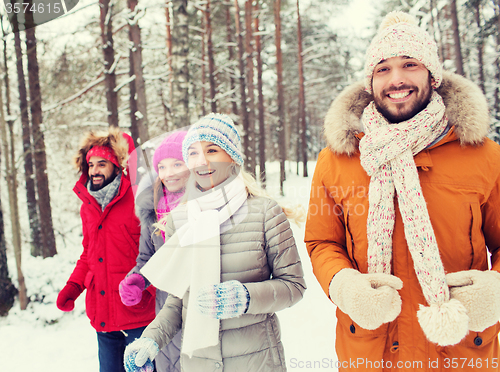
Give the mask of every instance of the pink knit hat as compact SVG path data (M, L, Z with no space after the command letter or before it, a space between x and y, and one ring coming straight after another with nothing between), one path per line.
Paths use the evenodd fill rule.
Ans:
M372 41L366 53L365 72L365 90L372 94L372 77L375 66L383 60L393 57L406 56L417 59L429 70L434 80L433 88L438 88L442 80L442 65L439 59L436 42L423 28L419 27L416 19L409 14L399 11L393 11L386 15L379 28L377 34Z
M156 172L158 173L158 163L162 160L168 158L174 158L183 161L182 150L182 143L187 133L186 131L178 131L171 134L165 138L157 148L154 153L153 160L153 165Z

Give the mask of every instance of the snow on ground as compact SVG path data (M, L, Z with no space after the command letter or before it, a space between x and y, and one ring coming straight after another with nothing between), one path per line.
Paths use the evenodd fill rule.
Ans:
M72 270L81 252L81 237L76 233L65 241L65 249L60 249L57 256L44 260L32 257L27 254L23 255L23 268L29 296L33 296L27 311L20 311L18 302L6 318L0 318L0 347L2 358L2 371L69 372L98 372L97 347L96 334L85 315L84 294L76 301L74 312L64 313L58 310L55 304L58 291L63 287ZM304 223L301 227L291 224L299 252L301 256L308 288L302 301L292 307L278 313L281 324L287 366L289 371L314 371L335 370L336 355L334 350L335 334L335 307L327 298L314 276L304 243ZM307 208L311 177L306 178L295 175L295 163L287 164L287 180L285 184L285 197L279 197L279 163L268 163L268 192L284 205L301 204ZM310 162L308 172L312 176L315 163ZM10 266L10 272L14 273L14 267Z

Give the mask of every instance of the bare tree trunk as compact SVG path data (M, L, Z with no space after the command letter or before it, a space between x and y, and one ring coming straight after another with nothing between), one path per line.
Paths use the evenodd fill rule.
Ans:
M248 134L247 132L249 151L250 157L246 159L246 170L255 176L256 164L256 144L255 121L255 109L254 86L253 82L254 78L253 48L252 43L253 38L252 23L252 10L253 6L252 4L253 0L245 0L245 38L246 60L246 70L247 72L246 77L248 96L247 103L248 101Z
M479 85L483 93L485 93L485 86L484 63L484 38L483 27L481 23L481 0L476 0L474 6L474 13L475 19L478 29L478 35L477 40L478 38L477 47L478 58L479 80Z
M215 76L215 67L213 47L212 37L211 14L211 4L210 0L207 0L206 6L205 19L206 23L207 49L208 65L209 75L210 93L211 107L211 111L215 113L217 110L216 92L217 90Z
M283 66L281 46L281 19L280 15L281 5L281 0L274 0L274 14L276 31L275 36L277 67L277 80L278 102L278 125L277 130L279 134L279 147L280 169L280 194L284 196L285 166L286 155L287 151L286 147L285 114L284 100L283 77Z
M302 154L303 170L303 177L308 177L307 163L308 157L308 152L306 135L307 131L306 112L305 90L304 75L303 66L302 43L302 37L301 22L299 6L299 0L297 0L297 9L298 31L298 55L299 77L299 131Z
M13 305L17 291L10 278L7 263L7 247L4 234L5 228L3 216L3 210L0 202L0 316L6 316ZM10 166L11 160L9 157L9 147L7 142L6 125L3 113L2 91L0 86L0 120L2 143L2 151L0 148L0 164L2 152L3 152L6 165L6 175L8 186L9 200L15 201L16 199L13 193L12 177L13 173ZM14 215L16 208L11 208L11 220ZM10 222L14 228L18 226L15 221ZM17 237L21 237L19 233ZM4 47L6 46L4 42Z
M188 63L189 45L188 23L187 0L173 0L173 17L174 19L172 31L172 60L174 87L171 111L173 123L175 128L180 128L190 123L189 106L189 67Z
M456 0L450 0L450 6L452 22L452 26L455 46L455 60L456 70L457 74L464 76L463 61L462 53L461 48L460 37L459 24L457 14Z
M497 19L496 45L496 62L495 81L496 83L494 95L494 114L496 119L500 121L500 0L495 0L495 15ZM500 135L500 125L495 128L497 134Z
M47 170L47 165L44 135L40 127L42 123L42 95L39 80L39 68L37 56L37 41L35 33L36 27L26 29L26 42L28 66L28 75L30 98L30 107L32 123L32 132L34 147L34 153L36 177L36 184L38 195L38 201L41 224L41 228L43 248L43 258L53 257L57 252L52 220L49 185ZM28 21L34 16L30 11L25 14Z
M3 153L5 154L6 174L8 187L10 214L13 242L18 280L20 306L21 310L26 310L28 303L28 299L23 272L21 266L21 238L17 191L17 171L15 167L15 157L14 136L12 128L13 121L9 122L10 142L10 152L9 149L8 138L6 128L7 124L5 120L3 108L3 94L0 87L0 131L2 142ZM8 297L14 296L16 291L12 284L0 279L2 287L0 291L4 291L0 296L2 306L0 306L0 314L4 311L8 311L12 306ZM6 42L4 37L4 83L8 84L8 77L6 49ZM0 244L4 244L3 233L3 215L1 215L0 227L2 230L2 235L0 238ZM6 268L0 268L1 273L5 272ZM5 249L0 246L0 253ZM9 101L9 90L6 94ZM0 206L0 214L2 212Z
M433 30L433 37L436 43L439 46L438 49L439 56L442 62L443 59L443 55L444 51L443 52L442 33L440 28L439 17L439 10L435 5L434 0L430 0L431 25ZM439 40L436 36L436 30L438 30ZM434 8L436 11L436 18L435 20L434 13Z
M202 95L201 101L202 115L205 116L206 114L205 101L206 103L206 70L205 66L206 56L205 50L206 50L205 42L207 33L206 30L206 25L205 18L202 13L201 22L201 27L204 31L201 35L201 53L202 51L201 60L202 61L201 68L201 97Z
M246 161L252 156L249 152L250 148L248 139L249 125L247 106L246 86L245 79L244 52L243 39L241 27L240 16L240 10L238 0L235 0L235 24L238 46L239 74L240 90L241 110L240 114L243 127L242 144Z
M6 253L7 249L4 232L4 226L3 213L2 206L0 201L0 316L6 316L10 310L13 306L17 290L13 284L9 276L7 261L7 257ZM0 153L1 156L1 150Z
M443 40L444 36L444 33L442 29L441 24L440 13L441 15L440 9L439 9L436 4L435 9L436 7L436 19L437 27L439 34L439 46L441 61L444 61L446 57L445 52L445 46L444 48L445 41ZM433 2L436 0L430 0Z
M134 79L129 82L129 108L130 124L131 122L130 129L131 135L136 148L141 144L140 134L137 117L135 113L138 111L136 96L137 92L136 87L136 80ZM132 51L130 48L129 53L129 76L133 77L135 73L134 64L134 60L132 55ZM129 30L129 38L131 41L130 28Z
M139 0L128 0L128 6L131 12L131 17L129 20L129 37L132 44L130 52L133 62L133 67L135 78L135 85L137 97L137 110L134 111L137 121L137 125L140 137L140 144L144 143L149 140L148 126L149 124L147 114L147 104L145 83L143 75L142 59L142 55L141 32L138 23L137 11L135 10Z
M161 104L163 109L164 117L164 131L170 131L169 127L168 112L168 106L164 96L163 90L161 85L159 89L158 88L158 93Z
M169 106L171 107L173 95L173 81L172 50L172 42L171 21L171 17L170 15L171 7L169 4L173 3L171 1L167 0L167 4L165 12L166 16L166 36L167 56L167 60L169 71L169 78L168 82L169 90ZM168 123L166 123L166 128L168 128ZM167 116L164 117L167 118Z
M264 189L266 186L266 136L265 132L264 109L263 84L262 78L263 66L261 52L262 54L261 38L259 31L259 17L258 13L259 9L259 0L256 0L255 9L257 14L254 20L254 28L256 33L255 38L257 68L257 79L258 101L258 106L259 114L258 112L259 126L259 157L260 179L261 185Z
M230 5L228 4L226 8L226 25L227 37L229 56L229 60L232 61L234 60L234 52L232 44L234 39L232 37L233 33L231 25ZM230 88L233 93L232 96L232 111L234 115L238 115L238 109L236 101L235 84L235 79L233 78L233 74L231 74L230 79Z
M40 223L38 207L36 196L36 189L32 149L30 121L29 120L27 93L23 64L23 60L20 33L14 33L17 73L18 80L19 100L23 139L23 147L24 167L28 215L30 224L31 236L31 252L33 256L39 256L43 255L42 237L40 227Z
M116 82L114 51L112 19L112 4L110 4L110 0L99 0L100 12L100 22L102 42L102 47L104 59L104 68L106 92L108 119L108 125L118 127L118 98L116 90L115 92Z

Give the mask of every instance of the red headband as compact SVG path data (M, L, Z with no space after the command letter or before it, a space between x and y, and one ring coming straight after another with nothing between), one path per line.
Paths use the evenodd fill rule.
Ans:
M93 146L87 153L86 158L87 164L92 156L97 156L105 159L109 161L115 165L119 168L120 168L117 157L116 156L113 151L109 147L105 146Z

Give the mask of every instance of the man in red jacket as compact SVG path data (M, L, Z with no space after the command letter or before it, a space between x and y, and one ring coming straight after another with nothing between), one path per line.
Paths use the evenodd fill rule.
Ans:
M135 260L138 254L138 245L140 233L139 221L135 214L134 199L129 177L126 170L129 153L133 150L133 143L131 138L116 128L110 128L108 132L90 132L82 138L81 146L73 161L81 176L73 189L83 203L80 210L83 232L83 252L75 268L66 285L58 295L57 306L61 311L71 311L74 307L74 302L86 287L86 311L92 326L97 330L100 372L124 372L123 357L125 346L141 335L143 329L154 317L154 290L152 286L145 291L140 303L131 307L123 305L119 296L118 287L120 282L135 264Z

